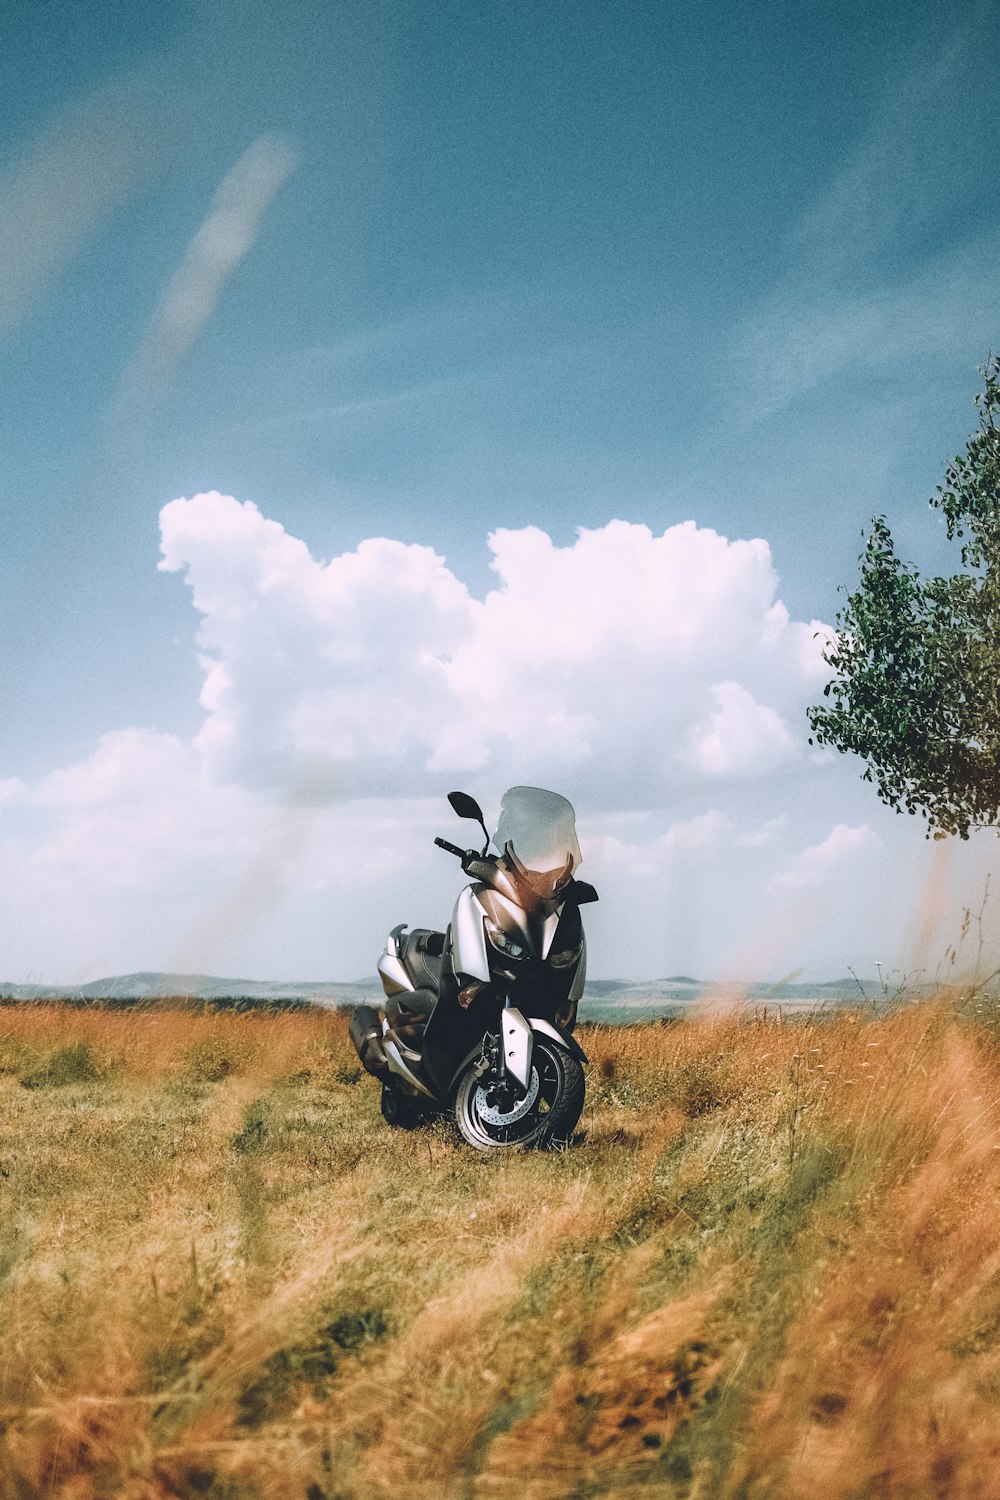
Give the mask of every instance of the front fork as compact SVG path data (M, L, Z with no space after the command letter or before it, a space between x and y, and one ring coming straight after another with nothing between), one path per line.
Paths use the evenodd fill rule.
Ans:
M488 1035L484 1038L481 1056L475 1069L490 1102L507 1101L506 1108L527 1094L532 1070L533 1036L530 1026L516 1008L508 1006L503 1010L500 1035Z
M500 1047L501 1059L501 1076L505 1076L514 1082L521 1096L527 1092L531 1076L534 1038L532 1028L519 1009L511 1004L508 997L502 1010Z

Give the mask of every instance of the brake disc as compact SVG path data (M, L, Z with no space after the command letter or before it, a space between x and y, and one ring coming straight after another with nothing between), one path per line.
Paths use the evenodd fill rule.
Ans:
M538 1098L540 1082L537 1069L533 1067L527 1093L508 1111L502 1110L499 1106L489 1104L485 1089L481 1084L477 1087L474 1099L477 1114L482 1122L495 1126L504 1126L515 1123L521 1119L531 1110Z

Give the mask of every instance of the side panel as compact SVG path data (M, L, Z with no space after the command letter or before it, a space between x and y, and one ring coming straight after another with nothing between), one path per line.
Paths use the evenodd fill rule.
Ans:
M574 975L569 998L573 1004L577 1004L582 997L585 985L587 964L586 944L585 937L581 941L581 952Z
M453 966L456 973L486 982L491 978L484 928L484 912L475 897L472 887L467 886L461 891L455 905L452 920Z
M488 1031L496 1033L500 1030L501 1005L491 987L486 985L468 1008L464 1008L457 1000L458 987L454 977L447 976L440 992L438 1002L425 1028L422 1052L421 1073L444 1099L455 1082L456 1070L472 1049L479 1056L483 1035Z
M387 1059L389 1070L397 1075L413 1088L431 1099L436 1098L431 1090L420 1080L403 1059L395 1041L383 1039L383 1049Z
M414 986L399 958L387 950L379 957L378 970L382 981L383 989L387 997L406 992L413 992Z

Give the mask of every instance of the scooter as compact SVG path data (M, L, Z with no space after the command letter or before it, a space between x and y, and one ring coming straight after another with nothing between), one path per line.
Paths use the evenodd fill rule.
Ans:
M584 1106L586 1054L572 1035L586 974L586 945L579 908L598 899L595 888L573 876L581 860L572 805L563 797L538 788L516 786L505 793L492 843L479 804L469 795L454 791L447 797L457 816L478 822L485 838L481 850L463 849L439 837L434 844L458 858L469 881L459 895L446 931L394 927L377 965L386 997L382 1014L366 1004L355 1008L349 1031L364 1067L382 1083L382 1115L390 1125L410 1129L431 1115L451 1112L461 1136L476 1149L549 1146L569 1139Z

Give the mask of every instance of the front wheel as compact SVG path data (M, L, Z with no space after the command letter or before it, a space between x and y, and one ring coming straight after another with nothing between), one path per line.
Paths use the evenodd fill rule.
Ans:
M478 1077L474 1063L470 1063L460 1077L456 1091L454 1111L457 1127L465 1141L480 1151L508 1147L544 1148L567 1141L579 1118L584 1104L585 1080L579 1060L536 1034L534 1042L532 1070L527 1091L522 1098L510 1097L487 1075Z

